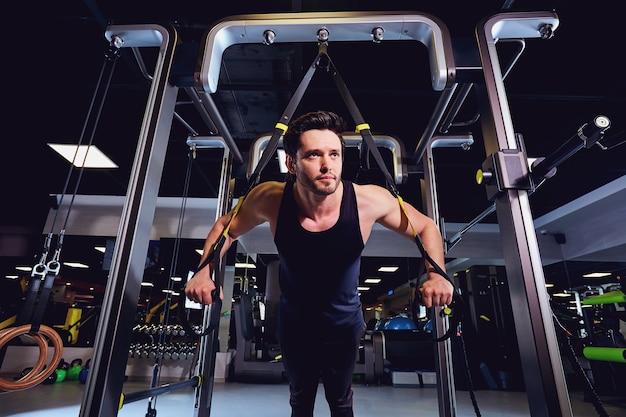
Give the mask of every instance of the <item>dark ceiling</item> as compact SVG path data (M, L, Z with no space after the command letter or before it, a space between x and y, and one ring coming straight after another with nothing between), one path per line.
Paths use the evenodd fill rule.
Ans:
M626 85L623 67L623 36L619 3L607 0L590 3L567 1L339 1L235 1L215 3L185 0L172 2L137 1L127 2L76 0L61 2L38 1L19 4L3 28L5 43L4 75L4 140L1 153L4 200L0 225L3 276L19 264L33 264L41 253L45 223L51 204L50 194L125 195L150 83L129 49L122 49L108 88L98 80L112 65L106 58L108 44L103 34L107 25L153 23L176 27L188 55L177 60L183 78L192 76L199 44L206 31L220 18L241 14L326 11L413 11L435 15L447 26L457 47L474 43L477 23L499 12L555 10L561 23L552 40L531 40L505 80L514 127L523 136L529 158L549 155L597 115L608 116L612 124L608 136L625 136ZM430 119L440 94L430 84L425 52L419 47L384 42L380 45L347 43L333 44L331 36L328 52L373 131L399 138L410 157ZM251 144L260 135L271 131L317 51L316 44L278 45L272 49L262 45L234 46L225 52L219 90L212 96L245 159ZM472 121L478 110L471 92L458 117L469 122L452 126L452 132L473 134L478 145L466 150L442 149L437 168L441 215L448 221L467 224L488 206L483 188L477 185L473 176L485 158L479 123ZM578 152L559 167L557 174L532 195L533 217L539 217L626 174L626 145L603 151L598 147ZM170 139L159 196L180 197L184 192L188 156L187 137L215 133L200 117L182 88ZM120 169L91 172L70 171L68 164L46 147L47 142L72 143L95 143L119 165ZM210 151L198 151L187 195L191 197L216 197L220 155ZM316 74L297 112L327 108L349 116L333 82ZM398 187L406 201L421 206L419 166L412 166L407 182ZM406 259L395 280L390 278L382 293L415 276L414 260ZM72 257L71 251L92 246L91 238L68 237L62 255ZM162 266L167 268L173 243L163 243ZM245 165L237 164L234 171L241 184L245 184ZM106 282L105 272L87 285ZM371 258L365 264L379 265L384 260ZM152 63L149 50L142 58ZM377 293L366 300L373 303Z

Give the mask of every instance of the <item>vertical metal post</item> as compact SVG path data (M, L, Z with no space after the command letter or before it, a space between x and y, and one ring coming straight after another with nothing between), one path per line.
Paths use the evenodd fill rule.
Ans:
M470 134L465 136L431 137L425 142L423 159L424 177L422 184L424 206L427 215L433 219L443 234L444 225L439 213L436 179L432 149L439 146L444 147L469 146L474 142ZM437 360L436 367L438 379L437 383L439 411L439 416L456 416L456 410L455 383L454 379L451 341L448 339L438 343L434 347ZM442 317L436 313L434 319L436 335L440 337L447 332L449 325L447 318ZM441 308L436 308L435 312L439 312Z
M571 416L572 413L547 293L535 230L528 200L528 191L512 186L502 190L495 197L496 211L502 239L506 269L514 315L517 335L530 411L532 416ZM543 12L497 14L482 22L477 28L478 45L485 79L485 85L476 84L481 104L481 120L487 158L504 150L518 150L496 50L496 39L545 37L559 25L555 13ZM518 178L509 178L507 183L514 184Z
M452 417L456 416L456 401L454 375L452 365L452 356L451 343L450 339L435 344L433 348L435 352L436 364L437 388L439 415L441 417ZM431 144L432 138L425 141L429 144L423 157L424 177L422 184L424 207L427 215L432 218L442 231L442 223L439 212L436 182ZM446 317L440 316L441 307L433 307L433 316L434 329L436 337L440 337L446 333L449 327L449 322Z
M156 25L112 26L107 32L107 37L119 36L123 42L122 47L160 47L159 54L145 112L125 202L122 213L109 277L94 345L94 353L84 396L81 403L80 417L115 416L119 410L126 365L141 284L160 182L170 131L178 89L167 84L177 38L176 32Z
M199 372L202 377L203 382L196 392L196 402L194 412L194 416L205 417L210 416L214 378L216 355L219 345L219 337L221 326L217 327L207 335L202 337L199 346ZM218 201L216 209L216 219L225 214L230 210L232 203L231 189L232 181L231 182L233 158L232 155L227 147L225 147L218 193ZM227 276L231 277L228 281L231 287L233 283L234 269L233 265L229 266L224 262L220 262L221 270L214 272L220 274L223 278ZM221 311L213 311L211 307L205 309L203 328L208 326L210 319L210 314L221 314ZM223 309L230 309L230 298L228 298L226 303L223 303ZM223 285L227 285L226 279L220 279ZM225 294L232 294L232 291L226 291Z

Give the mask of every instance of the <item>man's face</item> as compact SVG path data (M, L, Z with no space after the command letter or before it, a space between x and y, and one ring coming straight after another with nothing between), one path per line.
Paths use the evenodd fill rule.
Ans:
M290 172L296 176L296 180L307 189L318 195L328 195L334 193L341 181L342 165L343 160L341 150L341 142L338 136L333 132L327 129L319 130L315 129L304 132L300 137L300 141L301 145L296 155L295 161L291 158L287 157L287 165Z

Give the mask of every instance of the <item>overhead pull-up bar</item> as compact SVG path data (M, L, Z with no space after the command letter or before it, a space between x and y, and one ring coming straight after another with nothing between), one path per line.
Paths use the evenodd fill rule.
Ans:
M205 35L202 66L196 81L205 92L211 94L217 91L222 54L231 45L245 43L257 43L318 42L317 32L324 27L332 35L333 41L367 41L380 42L383 38L387 40L413 40L421 42L428 48L432 85L434 90L440 91L454 83L456 75L450 38L447 28L439 19L426 14L404 14L400 12L383 14L375 12L336 12L312 13L283 13L260 15L246 15L232 16L215 24Z

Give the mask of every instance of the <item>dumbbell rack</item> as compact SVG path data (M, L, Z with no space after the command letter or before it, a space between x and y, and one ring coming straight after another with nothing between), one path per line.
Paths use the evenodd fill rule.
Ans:
M197 341L187 337L184 328L179 325L143 324L139 324L134 327L131 342L128 353L128 359L126 373L130 380L141 380L151 379L153 365L158 362L160 366L160 376L162 380L179 380L188 376L197 352Z

